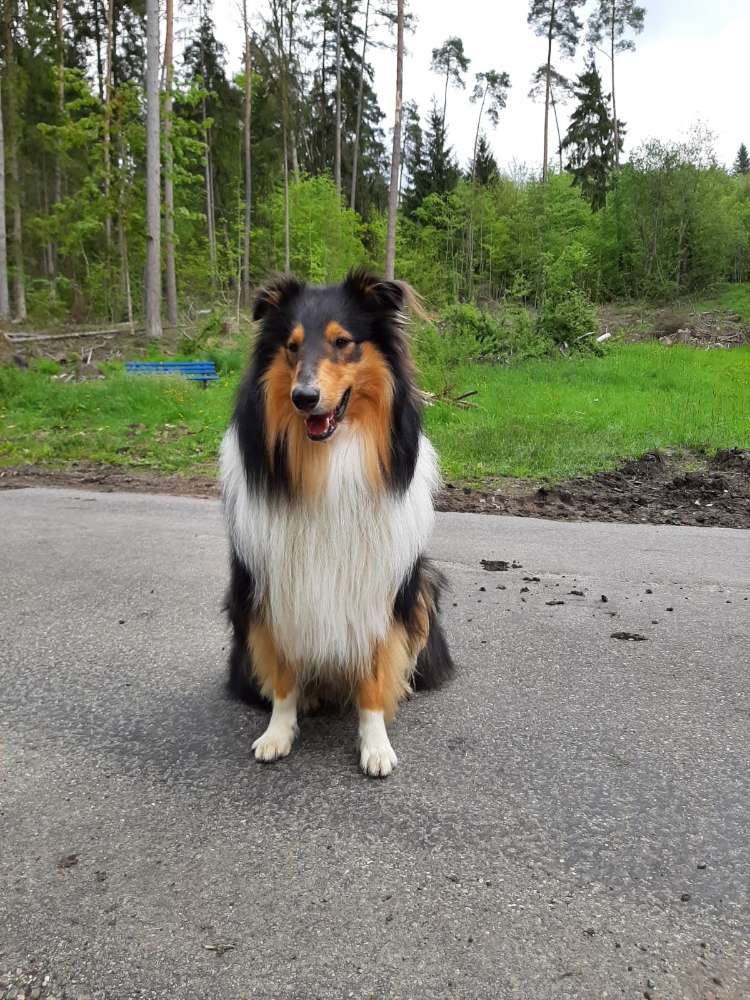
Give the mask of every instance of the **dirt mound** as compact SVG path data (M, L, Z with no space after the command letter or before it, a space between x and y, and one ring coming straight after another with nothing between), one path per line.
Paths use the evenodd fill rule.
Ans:
M607 332L622 334L626 342L635 342L647 340L658 340L666 346L681 344L704 349L726 349L750 344L750 325L737 314L720 310L703 312L679 308L627 307L614 305L602 306L598 310L602 329Z
M501 487L491 492L447 486L439 497L437 509L540 517L556 519L715 526L750 528L750 453L738 451L721 452L713 459L697 456L671 456L653 453L626 463L617 471L598 473L591 477L574 479L553 487L541 486L534 492L510 494Z

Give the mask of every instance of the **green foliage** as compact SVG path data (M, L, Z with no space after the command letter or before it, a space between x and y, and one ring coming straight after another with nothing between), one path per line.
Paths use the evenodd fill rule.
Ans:
M558 344L572 348L597 350L596 337L598 331L598 321L596 311L583 287L586 275L590 268L590 257L586 248L573 242L553 261L545 268L545 286L544 299L537 326L540 333Z
M734 172L739 175L745 175L750 174L750 155L746 146L743 142L739 148L737 156L734 165Z
M572 174L576 183L595 211L604 207L612 173L616 164L616 150L615 123L610 113L610 97L603 94L601 78L593 60L574 84L574 95L578 102L572 114L566 135L562 142L561 149L567 152L569 157L567 168ZM618 122L619 149L622 149L623 124Z
M314 282L329 282L339 280L353 264L367 262L368 258L363 241L365 229L357 213L343 207L337 196L334 184L327 176L305 177L290 184L290 220L291 270L300 278ZM252 259L265 261L265 270L282 270L284 247L284 206L283 191L279 188L267 199L253 234Z
M451 395L475 391L474 408L462 410L440 401L424 410L427 429L440 454L444 473L454 480L503 475L562 478L614 467L621 461L657 448L694 448L710 452L727 447L750 448L750 349L708 352L649 343L617 348L600 359L578 354L568 359L527 361L515 366L463 363L450 371ZM40 463L56 466L82 460L174 472L214 474L219 444L231 412L238 376L233 374L206 389L178 380L128 377L115 366L105 381L64 383L41 371L0 368L0 466ZM420 361L421 386L440 394L446 387L444 371Z
M440 388L450 383L454 372L462 366L476 362L507 363L544 355L550 352L551 342L539 334L528 311L516 303L509 302L492 312L467 303L450 306L443 313L438 323L417 324L413 337L413 350L418 368L428 385Z
M440 401L425 410L426 429L439 450L444 474L450 479L471 480L489 476L539 477L561 479L616 467L624 459L639 457L653 449L688 448L712 453L721 448L750 447L750 425L746 419L750 403L750 349L708 352L646 343L611 350L601 358L579 353L565 359L527 361L517 366L463 365L451 373L451 392L454 397L476 389L475 408L464 410ZM445 386L438 375L425 380L425 387L439 394Z

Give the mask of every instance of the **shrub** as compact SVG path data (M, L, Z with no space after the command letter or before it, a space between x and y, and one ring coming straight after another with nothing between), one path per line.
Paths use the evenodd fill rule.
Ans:
M599 327L596 310L583 287L590 265L590 256L586 248L575 242L567 247L555 260L546 262L544 273L544 297L537 324L539 334L557 344L580 349L597 349L595 336Z
M518 304L506 304L494 313L466 303L447 307L437 324L424 324L417 327L414 336L414 351L418 366L424 372L432 372L444 380L449 373L464 364L479 360L490 362L507 362L548 354L551 342L539 334L528 311Z

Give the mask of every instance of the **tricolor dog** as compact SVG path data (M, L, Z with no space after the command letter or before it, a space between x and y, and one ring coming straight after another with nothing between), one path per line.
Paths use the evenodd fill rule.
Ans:
M297 731L298 711L321 700L353 701L359 712L359 754L362 771L373 776L387 776L398 762L384 725L411 689L434 688L451 675L453 666L439 620L439 600L444 578L423 555L434 523L433 496L438 483L437 454L421 430L421 400L414 381L406 333L406 310L414 296L408 286L355 270L340 286L310 287L286 276L261 291L253 309L260 331L221 451L221 478L231 551L231 577L226 604L233 632L229 686L239 696L256 704L259 696L272 705L268 728L252 743L256 759L269 762L289 754Z

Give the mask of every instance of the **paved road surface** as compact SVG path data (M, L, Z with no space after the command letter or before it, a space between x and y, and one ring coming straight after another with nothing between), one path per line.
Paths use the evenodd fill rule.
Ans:
M432 550L452 581L446 624L461 676L448 690L416 699L403 708L391 732L401 767L387 782L367 780L357 772L353 718L327 716L303 720L300 742L287 762L263 767L250 758L250 742L263 726L261 716L225 699L222 687L226 634L219 608L225 573L225 548L217 503L192 499L33 489L0 493L0 982L51 979L41 996L107 998L344 998L750 997L750 536L735 530L562 523L468 515L440 515ZM481 557L519 561L523 568L493 573L480 568ZM641 633L646 642L613 640L615 630Z

